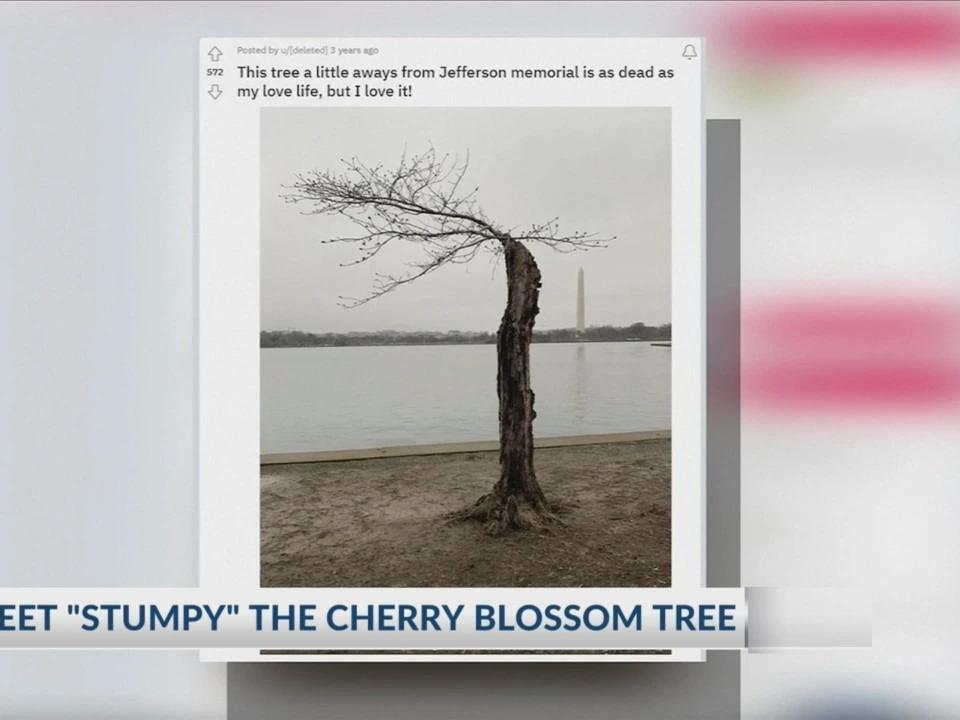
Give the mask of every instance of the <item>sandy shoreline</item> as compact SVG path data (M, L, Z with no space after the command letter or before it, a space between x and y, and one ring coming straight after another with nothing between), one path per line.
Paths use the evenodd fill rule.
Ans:
M268 466L261 467L261 584L266 587L432 587L668 586L670 582L670 440L651 440L537 449L537 473L546 495L566 508L563 517L566 525L549 534L514 533L498 538L488 537L478 523L447 523L442 516L471 502L488 490L497 477L497 453L492 451Z

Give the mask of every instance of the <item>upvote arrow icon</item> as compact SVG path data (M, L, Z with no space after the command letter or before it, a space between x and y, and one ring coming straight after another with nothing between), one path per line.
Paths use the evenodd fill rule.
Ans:
M207 53L212 61L215 62L219 61L222 54L221 50L215 46Z
M212 84L207 93L215 100L221 96L222 92L218 84Z

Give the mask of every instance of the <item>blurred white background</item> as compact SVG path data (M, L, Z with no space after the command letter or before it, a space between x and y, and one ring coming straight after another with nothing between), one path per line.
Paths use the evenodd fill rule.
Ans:
M744 655L742 663L742 712L750 718L960 717L960 691L952 658L960 627L953 608L960 591L960 576L953 567L960 545L957 431L960 427L960 298L958 292L960 209L960 6L952 4L861 3L711 6L705 31L711 46L708 116L741 116L743 161L742 194L743 412L742 435L742 584L747 585L867 587L874 594L874 646L871 650Z

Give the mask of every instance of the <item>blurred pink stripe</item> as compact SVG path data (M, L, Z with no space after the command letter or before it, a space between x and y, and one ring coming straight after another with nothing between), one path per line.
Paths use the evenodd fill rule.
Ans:
M840 297L830 297L782 302L755 307L744 313L743 321L746 330L769 341L798 343L832 341L877 343L885 340L938 343L954 340L960 335L960 309L935 299L908 299Z
M895 59L940 58L960 54L960 8L951 3L854 3L798 4L775 3L761 6L745 6L738 17L721 19L722 36L731 51L758 59L787 60L808 60Z
M913 409L919 406L953 404L960 401L960 373L953 363L932 361L888 363L880 359L838 360L831 363L821 362L813 367L801 361L793 363L786 361L775 364L759 364L751 369L744 383L744 400L748 402L777 405L805 405L825 407L904 406Z
M907 408L941 407L960 403L960 308L952 302L928 298L895 299L840 296L821 296L759 303L746 307L743 315L742 389L744 404L793 408L802 407L861 410L866 407Z

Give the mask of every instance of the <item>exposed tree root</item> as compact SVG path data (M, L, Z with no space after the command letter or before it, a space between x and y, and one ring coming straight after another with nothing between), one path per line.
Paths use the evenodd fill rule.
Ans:
M473 504L461 510L451 513L447 516L450 521L466 521L471 520L483 523L485 532L495 537L513 530L535 530L543 532L550 532L553 526L566 524L542 501L532 501L518 494L502 495L492 492L482 496Z

